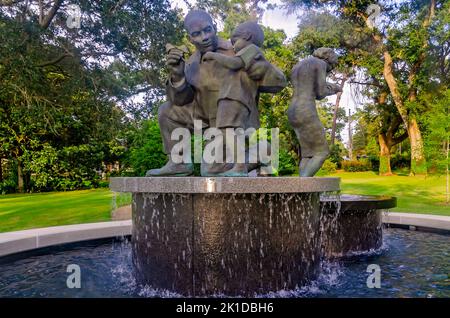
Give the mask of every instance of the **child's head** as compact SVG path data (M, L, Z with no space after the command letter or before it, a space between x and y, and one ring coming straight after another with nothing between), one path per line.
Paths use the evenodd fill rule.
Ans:
M231 40L233 44L235 52L239 51L251 44L253 44L259 47L262 47L264 42L264 33L261 27L255 22L250 21L241 24L237 26L232 35Z

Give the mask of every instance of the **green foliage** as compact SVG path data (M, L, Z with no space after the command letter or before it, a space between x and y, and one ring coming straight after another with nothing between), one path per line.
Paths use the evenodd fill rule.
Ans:
M368 171L372 170L372 167L370 161L365 159L364 159L359 160L347 161L342 161L341 164L343 170L347 172L359 172Z
M0 182L0 194L3 195L11 193L14 193L16 190L17 185L15 181L10 179L8 179Z
M322 166L317 175L320 176L328 175L336 173L337 169L337 164L333 162L329 159L327 159Z
M135 132L131 142L129 151L126 155L126 170L131 169L127 174L131 174L135 176L144 176L149 169L159 168L165 164L167 160L167 156L164 152L158 122L155 120L148 120L143 123L142 127Z
M409 153L403 153L401 154L397 152L395 154L391 155L391 165L394 170L410 169L409 168L411 163L411 159L410 158Z
M428 155L428 162L429 168L439 173L445 173L450 164L450 160L448 158L448 144L450 140L450 89L447 89L442 96L437 96L433 98L433 109L428 113L427 120L428 132L426 136L426 151Z
M96 187L98 186L99 176L96 172L100 170L104 156L100 145L82 145L66 147L59 150L54 148L48 144L44 144L39 150L27 151L22 158L24 165L24 170L31 174L30 191L40 191L61 190L63 191Z
M280 149L279 156L279 169L278 173L280 176L285 175L291 175L298 171L298 166L296 162L295 157L284 149Z
M340 167L340 164L342 161L343 154L342 156L343 149L343 145L339 143L336 143L330 147L330 154L328 158L328 160L336 165L336 168Z

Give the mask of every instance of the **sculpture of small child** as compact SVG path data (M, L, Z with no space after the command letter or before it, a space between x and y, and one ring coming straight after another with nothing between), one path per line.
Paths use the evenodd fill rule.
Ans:
M221 88L219 97L216 124L218 128L222 129L225 137L225 128L234 128L236 133L236 138L243 134L246 127L259 127L259 118L257 107L258 91L262 83L258 81L264 76L266 63L257 63L260 61L265 61L261 48L264 41L264 33L260 26L255 22L246 22L239 25L233 32L231 39L236 56L227 56L219 53L209 52L204 54L202 61L205 62L213 60L230 70L230 80ZM223 176L247 176L248 174L246 163L238 162L237 157L237 149L235 148L234 155L234 167L230 170L223 173ZM280 71L275 76L279 80L285 80L284 74ZM249 126L249 122L257 120L257 124L253 123ZM250 114L255 114L257 117L249 118ZM235 138L235 147L237 143Z

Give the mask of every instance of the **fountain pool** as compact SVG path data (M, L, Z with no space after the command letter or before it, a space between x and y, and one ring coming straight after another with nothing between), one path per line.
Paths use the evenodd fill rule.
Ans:
M323 260L319 277L301 289L281 290L254 296L259 297L436 297L450 297L450 236L430 233L390 228L385 228L382 247L375 251L333 260ZM136 282L132 261L132 249L128 237L120 240L106 240L72 244L42 249L0 258L0 297L174 297L183 296L141 285ZM67 268L69 264L78 264L81 270L81 289L70 289L65 285L68 277ZM366 270L369 264L378 264L381 269L381 289L369 289L366 284L369 274Z

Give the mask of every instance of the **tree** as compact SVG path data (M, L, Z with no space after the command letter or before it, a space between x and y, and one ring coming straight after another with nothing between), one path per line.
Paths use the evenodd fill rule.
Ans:
M80 5L83 15L80 29L70 29L66 22L68 2L62 0L48 1L19 1L0 1L0 126L0 142L7 157L16 161L19 191L30 188L30 182L42 183L43 178L32 180L38 170L43 173L43 160L49 154L48 158L64 158L68 165L54 172L66 175L81 165L90 174L99 164L96 156L89 156L90 152L101 154L103 161L116 159L122 146L117 139L119 131L130 118L124 112L130 112L131 120L148 116L158 99L163 96L164 78L164 60L165 44L181 40L181 22L177 12L172 10L167 0L147 1L118 1L108 0L99 2L81 1L69 3ZM137 107L132 97L145 92L147 99ZM92 159L90 163L83 163L82 155Z

